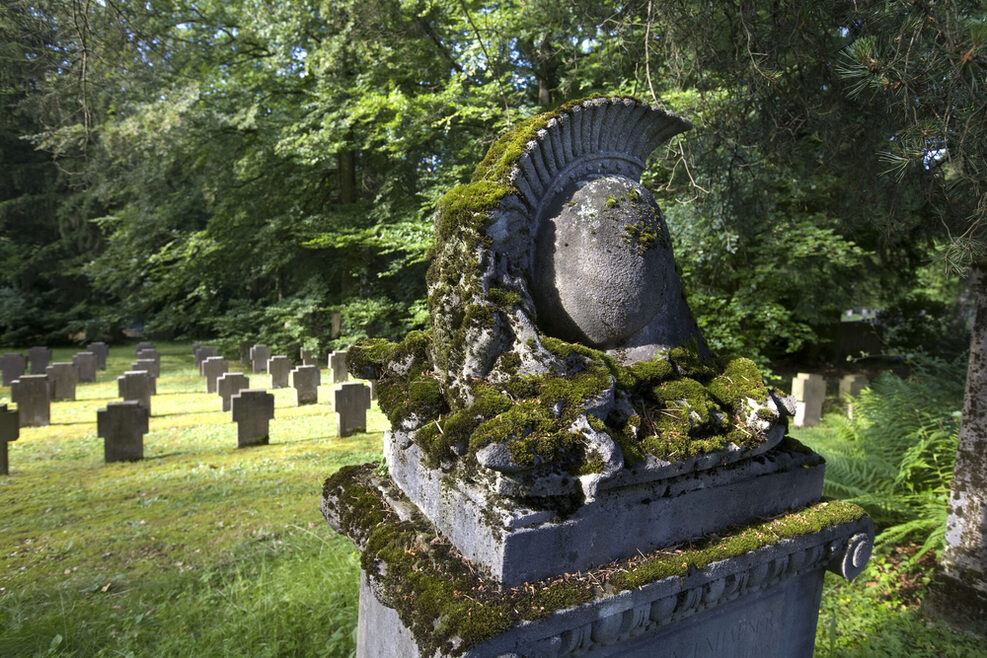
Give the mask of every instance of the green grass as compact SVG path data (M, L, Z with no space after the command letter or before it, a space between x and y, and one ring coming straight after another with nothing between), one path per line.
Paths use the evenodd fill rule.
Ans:
M277 391L270 445L236 450L235 427L193 368L190 344L160 344L162 367L142 462L105 465L96 431L96 410L117 398L115 378L135 359L132 345L111 348L109 370L98 374L98 383L79 385L76 401L52 404L52 426L22 429L20 438L9 446L11 474L0 481L0 656L220 656L347 656L354 653L359 560L351 544L328 528L318 511L322 481L341 466L377 459L387 421L374 406L368 417L371 433L337 439L336 420L329 404L331 385L320 387L320 404L294 408L291 389ZM987 646L924 622L917 606L923 573L903 581L892 556L881 557L852 584L828 575L817 637L817 656L987 656ZM251 375L252 387L268 387L267 375ZM55 350L55 360L68 360L75 349ZM0 387L0 403L9 400L9 389ZM795 434L811 445L811 431Z

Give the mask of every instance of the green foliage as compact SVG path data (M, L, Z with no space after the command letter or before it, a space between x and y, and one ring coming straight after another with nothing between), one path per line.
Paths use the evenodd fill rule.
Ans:
M824 491L826 495L851 500L864 507L880 528L878 545L898 544L910 539L922 543L916 559L928 551L941 548L943 543L950 483L957 444L964 383L965 361L951 363L925 358L916 358L912 372L907 378L884 372L853 403L853 419L828 414L824 429L807 431L797 435L826 458L827 467Z

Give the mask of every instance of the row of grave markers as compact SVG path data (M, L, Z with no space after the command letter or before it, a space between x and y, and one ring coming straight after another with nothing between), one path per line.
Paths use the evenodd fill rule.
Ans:
M810 373L798 373L792 381L791 393L796 402L795 416L792 424L797 427L810 427L819 425L822 413L822 407L825 400L827 387L826 380L822 375ZM845 401L847 414L852 418L852 405L847 401L859 395L862 390L868 386L870 380L863 374L850 374L842 377L839 381L839 397Z

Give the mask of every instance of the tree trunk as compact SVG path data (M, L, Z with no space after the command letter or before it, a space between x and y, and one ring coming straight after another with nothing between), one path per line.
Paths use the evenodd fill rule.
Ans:
M337 155L338 178L340 194L340 202L344 204L354 203L356 200L356 158L354 150L341 150Z

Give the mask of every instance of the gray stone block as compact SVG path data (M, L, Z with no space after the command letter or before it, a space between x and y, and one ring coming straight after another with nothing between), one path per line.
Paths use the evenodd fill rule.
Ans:
M46 367L46 375L48 379L50 387L50 401L71 401L76 399L76 390L79 379L79 371L75 364L67 362L56 362Z
M27 356L30 366L30 373L34 375L44 374L46 369L52 358L52 353L50 349L46 347L37 346L29 349Z
M822 407L826 394L826 381L822 375L807 373L798 373L792 382L792 395L796 401L796 409L793 424L797 427L809 427L818 425L821 418Z
M222 411L230 411L232 396L236 394L240 391L249 387L249 379L245 374L237 372L228 372L219 376L216 386L217 392L222 399Z
M839 382L839 396L844 399L848 397L858 397L861 391L869 385L869 380L866 375L858 374L850 374L842 377Z
M207 393L217 393L217 382L220 376L228 372L228 363L226 359L222 357L208 357L202 363L202 374L205 376Z
M237 424L237 448L258 445L263 445L269 443L269 422L274 416L274 395L261 389L244 389L233 395L231 399L232 417Z
M334 351L328 358L328 365L331 370L331 383L336 384L348 381L348 370L346 364L347 351Z
M301 365L312 366L318 366L319 364L317 352L313 350L301 349L300 352Z
M290 375L291 385L295 390L297 406L318 403L318 388L321 382L321 376L319 368L315 365L303 365L292 370Z
M251 365L251 360L250 351L252 344L249 342L245 341L240 343L238 349L240 362L244 365Z
M4 386L10 386L12 382L20 377L25 373L27 365L27 360L23 354L19 353L7 353L0 356L0 368L2 368L2 382Z
M109 346L104 342L94 342L86 345L86 351L91 352L96 355L97 369L105 371L107 368L107 363Z
M194 365L200 375L204 374L202 367L202 365L206 359L213 357L219 356L217 348L210 346L199 346L193 351L194 359Z
M149 373L155 379L160 376L160 369L159 362L154 359L139 359L131 365L131 370L135 371L139 370L143 370Z
M250 357L252 365L252 372L256 374L266 372L267 363L271 356L271 351L268 346L261 344L256 344L250 348Z
M78 373L80 383L94 383L96 380L96 373L98 364L96 355L91 352L81 352L73 355L72 363L76 366Z
M147 371L127 371L117 378L118 388L118 395L126 401L136 401L147 408L150 414L151 404L151 397L154 392L154 379Z
M371 396L369 387L359 382L349 382L342 385L334 391L334 410L338 414L339 424L339 436L344 437L359 432L366 432L367 423L366 414L371 405Z
M21 427L37 426L46 426L50 424L50 384L46 375L25 375L11 383L11 400L18 405L18 414Z
M4 404L0 404L0 475L9 475L8 443L16 440L19 435L19 419L17 410L8 409L8 405Z
M143 350L151 350L155 349L155 346L152 342L142 341L137 344L135 348L135 354Z
M154 360L160 370L161 357L157 350L153 348L148 349L144 349L138 350L136 356L137 360Z
M119 402L111 402L97 412L97 435L104 439L104 459L106 463L121 461L134 461L143 459L143 435L147 433L149 428L149 409L135 400Z
M268 361L267 366L267 370L270 375L272 389L289 387L289 378L292 367L291 361L287 356L281 355L277 355L271 357Z

